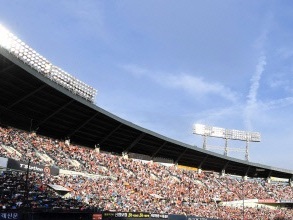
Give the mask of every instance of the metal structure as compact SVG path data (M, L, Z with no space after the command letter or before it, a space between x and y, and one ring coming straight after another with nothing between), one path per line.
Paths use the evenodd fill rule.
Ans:
M269 166L229 157L175 140L149 130L134 124L111 113L101 108L93 103L61 86L46 76L30 66L4 48L0 47L0 122L1 126L8 126L21 129L27 131L33 131L40 135L57 139L62 140L69 138L71 143L92 148L96 145L101 152L105 151L120 155L127 153L129 157L140 158L146 160L151 160L160 162L164 162L164 158L172 161L176 164L184 166L195 167L199 170L210 170L216 172L220 172L224 171L230 174L258 178L264 178L275 177L288 179L291 183L293 180L293 171ZM111 81L108 86L112 86Z
M224 155L227 156L229 151L241 152L245 152L245 160L249 161L249 142L260 142L261 140L261 136L259 132L253 132L243 131L232 129L228 129L199 124L195 124L194 126L193 133L195 134L202 135L204 139L203 142L203 149L216 149L220 150L224 148ZM213 137L225 139L225 147L213 146L208 146L207 143L207 137ZM245 150L241 148L229 148L228 145L228 140L235 140L246 141L246 146Z
M71 92L93 103L97 92L94 88L84 83L56 66L52 64L45 58L39 54L11 33L5 28L0 24L0 47L4 48L11 54L15 56L20 60L48 78L67 89Z

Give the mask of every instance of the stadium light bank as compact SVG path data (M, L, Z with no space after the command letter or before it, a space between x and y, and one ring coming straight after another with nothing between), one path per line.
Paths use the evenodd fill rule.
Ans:
M45 76L56 83L62 86L74 94L80 96L88 101L93 103L96 95L97 94L97 90L90 86L77 79L71 75L56 66L52 64L46 59L15 36L4 27L0 23L0 47L3 48L23 62L28 65L33 69Z
M207 150L208 148L212 149L216 149L220 150L224 148L224 155L227 156L229 151L244 152L245 152L245 160L249 161L249 143L252 142L260 142L261 140L261 136L259 132L239 131L241 130L228 129L199 124L194 124L193 129L193 133L199 135L203 136L203 149ZM207 146L207 137L213 137L225 139L225 147L211 146ZM245 150L240 148L229 148L228 145L228 140L235 140L246 141L246 146Z

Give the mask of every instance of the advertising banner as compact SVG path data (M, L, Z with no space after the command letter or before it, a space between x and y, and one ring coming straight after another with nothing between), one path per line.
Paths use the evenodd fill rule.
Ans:
M103 215L103 219L106 218L150 218L150 214L149 213L141 212L104 212Z
M213 218L208 218L196 216L187 216L187 220L218 220Z
M6 169L7 166L8 158L6 158L0 157L0 167L5 167Z
M0 214L0 220L20 220L21 218L20 219L20 215L19 213L9 212L3 212L1 213Z
M260 199L259 198L258 203L276 203L276 200L272 199Z
M102 214L93 214L92 219L93 220L102 220Z
M279 203L293 203L293 200L288 199L286 200L280 200Z
M181 215L171 214L169 216L169 220L187 220L185 215Z
M102 216L103 219L108 219L108 220L112 219L119 220L136 220L144 218L146 218L149 220L160 220L158 219L165 220L210 220L214 220L216 219L202 217L194 216L179 215L169 214L159 214L153 213L153 214L141 212L104 212Z
M42 173L48 175L52 175L56 176L59 175L59 168L54 167L46 166L30 163L29 168L30 171L33 171L38 173ZM27 162L19 161L14 160L9 158L8 160L7 167L7 168L16 170L27 171L28 167L28 163Z
M220 220L218 219L208 218L204 217L194 216L177 215L171 214L173 215L169 215L169 220Z

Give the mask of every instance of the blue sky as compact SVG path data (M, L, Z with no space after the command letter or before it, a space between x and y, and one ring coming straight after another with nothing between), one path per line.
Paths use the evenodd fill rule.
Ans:
M293 3L289 1L231 1L227 0L217 1L151 1L117 1L75 0L19 1L0 0L0 23L54 64L92 86L98 90L96 104L108 111L136 124L177 140L193 145L202 146L202 138L191 133L194 122L231 129L257 131L262 134L262 142L250 144L250 161L293 170L293 125L293 40ZM224 146L224 140L212 138L207 140L210 145ZM246 147L244 142L232 141L230 147ZM230 153L231 156L243 159L245 153Z

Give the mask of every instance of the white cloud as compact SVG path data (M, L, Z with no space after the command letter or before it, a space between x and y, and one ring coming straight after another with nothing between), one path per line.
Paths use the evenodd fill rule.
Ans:
M269 81L268 82L268 86L272 87L270 88L277 90L275 89L281 90L285 92L290 94L290 96L293 92L292 83L293 83L292 72L290 71L286 73L279 73L272 75Z
M151 71L135 65L124 65L123 68L128 72L137 77L147 77L159 84L166 87L180 89L185 91L193 95L200 97L204 96L213 95L219 96L229 101L236 102L237 98L237 94L229 88L219 83L205 80L201 77L184 73L176 74L168 74L161 72L155 71Z
M149 71L143 68L136 65L135 65L127 64L129 65L124 65L121 67L129 73L136 77L147 76L149 76L150 72L149 74Z
M285 79L274 79L269 81L269 86L272 88L282 88L287 87L287 86L289 82L289 80Z
M287 98L278 99L269 101L269 102L264 103L260 103L259 105L261 109L266 110L276 109L283 108L289 106L293 104L293 97L285 97Z
M239 105L235 105L224 108L219 108L209 109L205 111L200 112L194 116L197 118L201 118L195 122L199 123L212 125L216 126L225 127L227 126L227 122L232 123L235 121L239 121L237 120L240 116L239 113L241 110L243 106Z
M197 95L203 96L206 95L215 95L220 96L225 99L231 101L235 102L237 98L235 93L230 89L219 83L215 82L208 82L203 79L203 78L183 73L184 74L174 75L170 75L166 77L164 83L168 86L175 88L183 89L184 90L192 94Z
M293 56L293 52L292 48L288 47L290 48L286 47L281 47L283 48L279 48L277 51L277 55L282 58L284 59L288 59L292 57Z
M102 39L105 40L109 37L108 33L106 29L105 20L103 13L103 8L101 3L97 1L88 1L79 0L75 1L61 1L61 3L64 9L70 18L75 21L76 25L83 31L82 35L88 34L93 35Z

